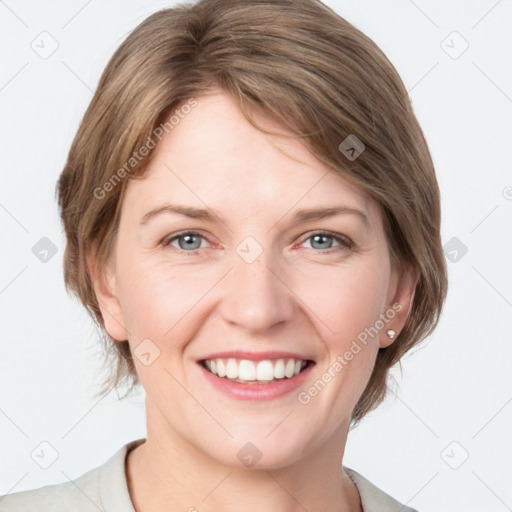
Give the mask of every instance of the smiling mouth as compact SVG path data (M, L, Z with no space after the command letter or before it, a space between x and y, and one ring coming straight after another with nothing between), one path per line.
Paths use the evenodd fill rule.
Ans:
M313 360L305 360L290 358L283 358L272 360L262 360L258 362L246 359L223 358L199 360L199 362L206 370L218 377L234 382L242 384L268 384L277 382L280 380L292 379L309 367L315 364Z

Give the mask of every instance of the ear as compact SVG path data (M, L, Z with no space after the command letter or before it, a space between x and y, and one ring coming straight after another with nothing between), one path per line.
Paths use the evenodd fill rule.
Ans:
M87 256L87 264L102 316L103 322L103 328L106 330L110 337L118 341L123 341L128 339L128 332L124 325L124 319L120 302L117 295L114 267L112 259L105 267L100 266L93 250Z
M384 329L384 333L380 337L380 347L384 348L392 344L403 328L405 324L413 302L417 283L419 279L419 270L416 266L410 265L400 271L396 270L392 271L392 278L390 284L387 306L387 311L391 310L396 313L394 317L388 321ZM392 339L387 333L389 329L394 330L395 334Z

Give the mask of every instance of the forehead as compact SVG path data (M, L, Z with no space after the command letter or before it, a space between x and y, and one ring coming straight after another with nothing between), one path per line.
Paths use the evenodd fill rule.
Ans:
M264 115L255 112L251 115L258 125L267 130L284 135L269 135L251 125L243 115L234 99L224 92L217 91L196 98L197 106L181 119L162 139L142 180L130 180L125 199L139 213L165 201L180 201L199 208L209 207L249 216L272 211L281 215L294 207L303 208L307 206L340 205L362 209L370 216L378 214L377 208L370 196L315 158L299 140L287 137L291 133Z

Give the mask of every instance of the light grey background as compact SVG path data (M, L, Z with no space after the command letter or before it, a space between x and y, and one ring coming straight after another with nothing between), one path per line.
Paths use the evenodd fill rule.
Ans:
M512 247L512 66L512 1L329 1L325 2L369 36L383 49L403 78L432 152L442 193L443 243L448 245L450 291L442 320L434 335L402 361L402 369L393 370L398 389L350 435L344 462L399 500L424 512L512 511L512 377L512 277L510 266ZM0 220L2 239L0 274L0 390L0 495L73 479L103 462L124 443L146 435L142 393L120 403L114 394L100 401L91 397L99 378L99 347L92 323L78 302L65 294L62 271L63 239L53 190L77 128L108 59L129 32L148 15L173 3L160 1L63 1L45 2L0 0L1 65L0 70L1 147ZM40 442L48 442L59 454L49 469L42 469L30 456L41 449ZM49 238L58 252L43 263L33 252L42 237ZM47 458L52 449L42 444ZM53 43L59 47L47 57ZM462 256L461 243L469 250Z

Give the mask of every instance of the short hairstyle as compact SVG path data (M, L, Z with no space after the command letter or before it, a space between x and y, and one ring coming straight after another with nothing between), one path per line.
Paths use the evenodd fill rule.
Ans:
M354 425L385 399L388 369L433 331L438 322L447 292L447 271L440 238L440 196L431 155L402 80L391 62L371 39L318 0L203 0L155 12L137 26L117 49L105 69L70 148L69 157L57 183L58 202L67 240L63 261L66 290L75 294L91 315L103 339L109 375L102 384L102 395L128 381L132 390L138 381L128 341L115 341L106 333L86 257L93 252L100 267L109 261L116 237L122 201L129 180L142 177L163 130L172 131L172 116L181 105L193 104L193 98L219 87L235 99L247 121L260 130L247 112L252 108L276 120L302 142L317 159L376 200L382 214L393 269L401 271L412 266L420 273L406 323L392 345L379 349L371 378L351 414ZM363 142L365 151L350 159L339 148L349 135Z

